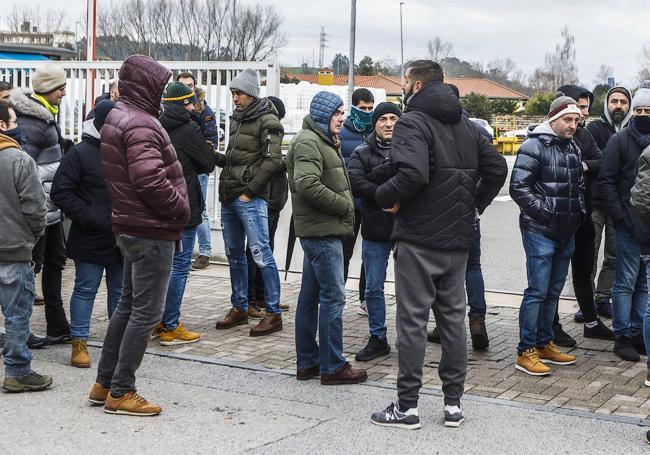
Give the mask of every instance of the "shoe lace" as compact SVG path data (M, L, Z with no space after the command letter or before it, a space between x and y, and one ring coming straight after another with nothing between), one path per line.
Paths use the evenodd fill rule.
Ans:
M141 396L136 392L133 392L131 399L137 403L138 404L148 404L147 400Z
M546 347L546 349L550 350L555 353L561 353L560 349L559 348L552 340Z
M526 351L526 355L529 359L531 362L535 364L540 362L539 356L536 350L531 348L532 349L530 349Z

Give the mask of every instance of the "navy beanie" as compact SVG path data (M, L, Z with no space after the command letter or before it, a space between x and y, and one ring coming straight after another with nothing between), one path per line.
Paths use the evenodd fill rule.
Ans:
M391 102L383 102L376 106L373 112L372 119L372 124L374 128L379 118L384 115L391 113L396 115L397 117L401 117L402 113L398 106Z
M320 129L331 137L331 133L329 129L330 122L336 110L344 104L342 99L334 93L325 91L321 91L315 95L310 104L310 116Z
M98 132L102 128L110 111L112 110L115 105L114 101L108 100L103 100L95 105L94 112L95 115L93 119L93 123Z

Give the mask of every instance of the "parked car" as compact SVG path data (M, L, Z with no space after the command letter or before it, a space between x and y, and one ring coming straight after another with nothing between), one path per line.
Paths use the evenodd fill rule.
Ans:
M473 121L473 122L482 127L494 138L494 130L489 124L486 120L478 118L470 118L469 120Z
M515 130L507 131L501 134L500 137L515 137L526 140L528 134L528 130L526 129L517 129L519 130Z

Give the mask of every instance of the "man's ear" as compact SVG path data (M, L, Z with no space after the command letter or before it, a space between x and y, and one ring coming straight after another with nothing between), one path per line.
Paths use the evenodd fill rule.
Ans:
M422 81L416 81L414 85L414 91L412 92L416 93L418 92L422 89L423 83L422 85Z

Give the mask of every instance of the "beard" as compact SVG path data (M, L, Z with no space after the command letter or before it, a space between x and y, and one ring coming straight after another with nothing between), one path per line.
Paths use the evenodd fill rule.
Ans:
M611 111L609 112L612 120L614 124L620 124L625 118L627 114L622 110L622 109L618 108Z
M408 102L413 95L413 91L409 92L403 91L402 102L404 107L406 107L408 103Z

